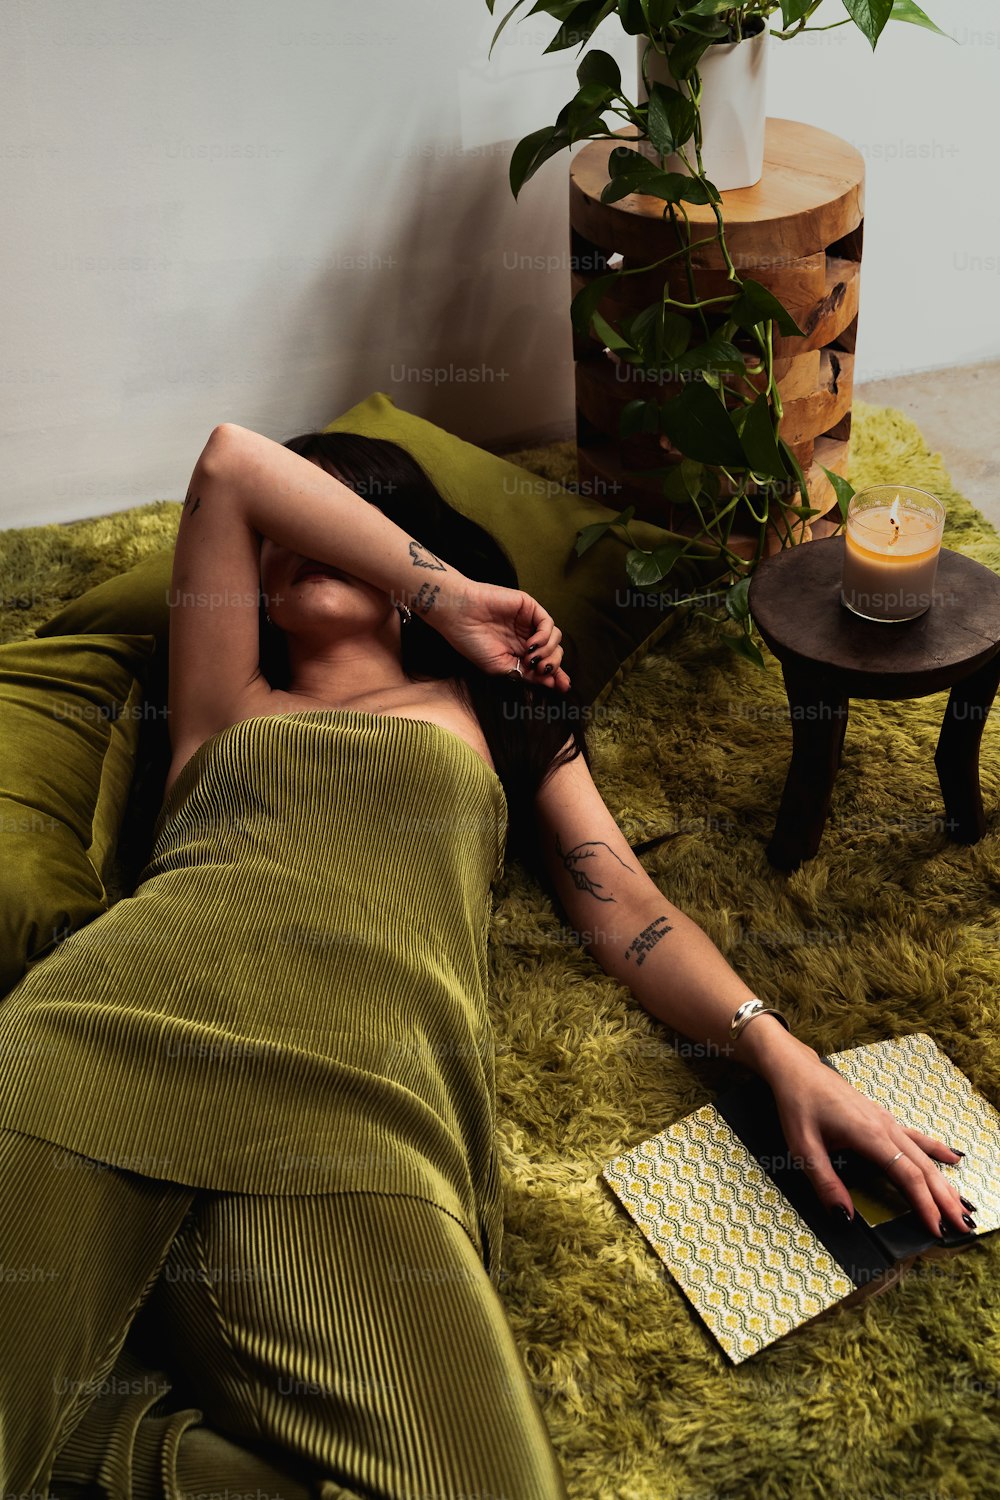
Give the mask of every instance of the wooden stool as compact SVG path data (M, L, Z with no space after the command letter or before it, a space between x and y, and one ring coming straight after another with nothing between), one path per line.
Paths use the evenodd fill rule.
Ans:
M935 754L935 763L944 800L947 830L957 842L976 843L986 829L979 779L979 747L985 723L1000 682L1000 578L990 569L950 549L942 549L931 608L912 622L875 623L856 616L840 602L844 541L838 535L764 559L755 571L748 594L754 624L782 666L792 725L792 757L767 857L775 867L789 872L817 852L827 816L847 725L850 697L905 700L951 688Z
M775 371L784 408L780 431L805 472L812 506L821 514L797 525L802 536L830 534L820 518L835 506L835 493L823 469L847 475L863 222L864 159L854 147L833 134L799 122L767 120L764 174L755 186L722 194L727 240L737 271L769 288L791 312L805 336L774 336ZM690 530L691 506L672 508L662 497L662 481L640 472L680 461L678 452L661 447L655 435L618 436L622 408L636 398L667 400L681 391L681 381L654 381L638 368L611 362L595 337L574 338L579 480L618 508L632 502L638 516L678 530ZM572 293L608 271L607 259L614 251L624 256L622 271L646 266L678 249L678 239L661 200L639 193L602 205L611 149L627 144L636 131L628 126L615 140L591 142L570 160ZM601 301L601 314L613 321L660 300L665 286L677 300L692 300L682 257L643 274L628 275ZM709 206L684 204L691 225L695 288L700 298L722 295L731 289L715 234L717 225ZM767 536L771 551L782 545L777 530ZM749 552L732 537L735 551Z

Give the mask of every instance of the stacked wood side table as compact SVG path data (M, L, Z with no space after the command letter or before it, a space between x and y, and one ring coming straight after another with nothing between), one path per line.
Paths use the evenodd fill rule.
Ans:
M800 526L802 539L831 532L820 519L835 507L835 493L822 468L846 475L850 430L863 225L864 161L857 149L833 134L795 121L767 120L764 173L758 185L722 194L727 242L737 270L773 291L795 318L805 337L776 337L774 349L783 413L781 432L807 475L811 505L821 513ZM618 438L620 413L631 399L678 395L680 383L658 383L626 364L612 361L594 336L574 338L579 478L622 506L633 503L639 516L675 529L687 529L686 510L671 507L662 497L662 481L637 473L681 458L652 435ZM623 255L622 270L646 266L680 246L662 201L639 193L602 205L610 152L636 135L632 126L618 134L622 140L591 142L570 161L572 293L608 270L608 256ZM650 272L626 277L601 303L601 313L610 321L648 306L662 295L665 284L677 300L691 300L683 257ZM730 288L718 243L709 242L717 227L710 208L686 203L694 240L695 290L699 297L721 295ZM768 544L771 552L782 545L776 533Z
M850 697L907 700L951 688L934 757L945 808L944 827L957 842L976 843L987 829L979 782L979 747L1000 681L1000 577L990 569L952 550L941 549L931 609L914 620L891 623L868 622L845 608L840 601L844 543L841 536L823 539L806 548L793 547L758 564L749 588L750 609L761 636L782 664L792 729L792 757L767 857L774 867L790 872L818 852L847 728ZM889 766L881 772L887 810L898 808L905 791L895 784Z

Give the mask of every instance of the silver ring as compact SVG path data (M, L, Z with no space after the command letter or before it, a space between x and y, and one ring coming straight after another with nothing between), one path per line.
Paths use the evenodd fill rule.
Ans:
M515 664L508 675L516 675L523 678L523 671L519 660L515 660Z
M904 1155L903 1150L899 1150L889 1161L883 1169L885 1172L897 1160Z

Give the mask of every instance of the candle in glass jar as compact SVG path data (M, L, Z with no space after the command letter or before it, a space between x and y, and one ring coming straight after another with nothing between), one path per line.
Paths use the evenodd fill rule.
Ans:
M911 487L881 485L855 494L848 505L841 600L851 610L864 618L884 622L901 621L916 618L930 608L940 549L945 511L941 502L931 495Z

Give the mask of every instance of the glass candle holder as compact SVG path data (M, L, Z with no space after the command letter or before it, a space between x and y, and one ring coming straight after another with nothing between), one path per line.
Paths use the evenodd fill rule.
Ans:
M919 617L931 606L946 509L935 496L912 487L881 484L855 494L848 504L841 599L846 607L864 619L882 622L899 622Z

